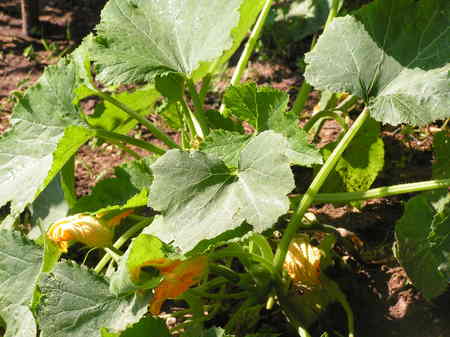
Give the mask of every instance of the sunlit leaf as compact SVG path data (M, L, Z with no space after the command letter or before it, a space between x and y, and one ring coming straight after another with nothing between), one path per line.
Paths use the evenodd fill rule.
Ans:
M108 282L100 276L80 266L66 262L60 264L47 276L40 283L42 298L38 311L38 320L41 331L41 337L84 337L88 336L97 337L101 336L100 328L106 328L113 333L123 331L129 326L139 321L142 316L147 312L147 307L151 294L139 294L119 297L110 294Z
M415 125L424 125L433 121L450 117L450 62L450 2L439 0L377 0L357 11L353 15L335 19L319 39L313 51L307 54L305 60L308 64L305 75L307 81L318 89L336 92L348 92L364 99L368 104L372 117L379 121L393 125L404 123Z
M155 178L150 195L150 205L163 213L145 231L157 236L165 242L174 241L174 245L186 251L191 249L201 240L213 238L226 231L237 227L245 220L259 232L271 227L281 215L287 212L289 205L287 195L294 187L293 177L289 165L289 159L284 155L287 143L284 137L271 131L266 131L253 138L240 152L238 167L234 170L230 170L223 161L201 152L184 152L177 150L169 151L151 166Z
M233 41L231 34L232 29L239 24L239 10L242 0L169 0L165 1L153 0L110 0L102 12L101 22L97 27L96 47L92 49L92 56L101 69L97 79L108 84L115 84L139 82L147 82L151 80L157 75L172 71L183 73L189 76L197 69L202 61L212 61L220 57L225 50L231 48Z

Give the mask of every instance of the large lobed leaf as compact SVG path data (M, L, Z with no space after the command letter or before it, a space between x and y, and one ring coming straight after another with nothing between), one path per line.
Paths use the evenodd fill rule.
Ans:
M450 2L446 0L377 0L352 14L354 15L335 19L319 39L313 51L307 54L305 60L308 64L305 74L306 80L317 88L323 90L327 89L336 92L345 91L363 98L368 102L371 114L376 120L393 125L404 123L415 125L424 125L433 121L450 117L450 80L449 76L450 66Z
M189 153L176 150L169 151L151 166L154 176L149 205L163 213L144 232L155 235L165 242L174 241L174 245L187 252L202 240L213 238L226 231L238 227L245 219L255 230L260 232L272 226L280 216L287 212L289 205L287 194L295 187L288 159L285 155L287 143L284 137L271 131L266 131L250 140L240 152L237 169L230 170L221 159L197 151Z
M48 67L38 83L28 90L15 107L11 121L13 126L0 140L0 207L11 201L11 213L10 220L17 216L37 195L52 179L64 164L85 141L94 135L86 129L80 115L78 107L72 104L74 97L73 91L78 85L76 66L63 60L58 65Z
M42 294L42 298L38 313L38 320L41 331L41 337L64 337L68 336L75 337L101 337L101 329L105 328L112 332L121 332L131 325L139 321L142 316L147 312L147 306L151 295L145 294L138 294L126 296L117 296L110 294L108 282L103 278L84 268L74 264L64 262L57 265L53 272L43 279L40 284Z
M221 56L224 51L232 47L233 40L231 36L231 31L239 22L239 10L242 0L134 0L110 0L103 10L100 23L97 27L98 36L96 40L96 45L92 50L92 56L101 69L97 79L108 84L115 84L141 82L147 82L157 75L170 70L190 75L197 69L202 61L211 61Z
M409 277L413 282L422 292L429 299L437 296L441 294L447 289L450 279L450 193L444 190L431 193L424 193L411 199L406 205L404 214L400 220L396 223L396 235L397 241L396 252L396 256L401 264L405 269Z
M230 48L224 51L221 57L211 62L202 62L200 67L194 71L193 78L198 79L203 77L209 73L213 73L217 70L230 59L239 47L242 41L246 36L264 5L266 1L264 0L242 0L239 10L239 23L232 29L231 34L233 42Z

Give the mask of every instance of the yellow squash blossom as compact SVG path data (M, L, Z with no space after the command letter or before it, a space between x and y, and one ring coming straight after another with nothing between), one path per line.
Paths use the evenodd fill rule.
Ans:
M69 242L74 241L80 242L89 247L105 247L111 245L114 233L112 227L120 223L121 219L129 215L133 211L126 211L107 221L102 221L100 216L98 217L82 213L66 217L58 221L51 225L47 233L48 238L58 245L60 251L64 252L68 251Z
M159 270L164 277L163 281L160 284L155 290L155 294L150 304L150 312L155 315L160 314L161 307L165 300L170 299L175 299L189 289L193 285L199 282L207 266L207 257L201 256L182 261L180 260L175 260L170 263L169 264L167 259L161 259L153 261L149 265Z
M284 263L284 267L294 282L300 285L308 287L316 286L320 284L320 262L322 254L320 249L314 246L309 243L309 238L305 236L301 236L293 239L289 246L287 255Z

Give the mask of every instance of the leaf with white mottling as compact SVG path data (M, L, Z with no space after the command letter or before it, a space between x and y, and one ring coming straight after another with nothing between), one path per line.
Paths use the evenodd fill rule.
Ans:
M149 205L163 213L144 232L155 235L165 242L174 241L174 245L185 251L192 249L200 241L213 238L228 230L238 227L244 220L253 226L254 230L260 232L272 226L280 216L287 212L289 205L287 195L294 187L293 175L289 167L289 161L285 154L287 143L284 137L271 131L266 131L253 138L240 152L237 170L230 170L223 161L201 152L183 152L179 150L170 150L151 166L155 179L151 189Z
M200 66L200 62L212 61L220 57L224 51L232 47L233 41L231 34L232 29L239 24L239 8L243 0L110 0L102 12L101 21L97 28L96 46L91 50L92 56L101 69L97 79L108 84L116 84L142 82L147 82L151 80L157 75L172 71L183 73L189 76Z
M368 104L372 117L379 121L393 125L408 123L412 125L424 125L433 121L450 117L450 2L443 0L377 0L357 11L353 15L335 19L319 39L313 51L307 54L305 60L308 64L305 74L306 80L318 89L336 92L345 91L365 99Z

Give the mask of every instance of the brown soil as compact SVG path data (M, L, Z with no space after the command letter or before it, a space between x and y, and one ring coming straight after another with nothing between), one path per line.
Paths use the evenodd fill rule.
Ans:
M343 267L348 273L334 275L348 296L356 316L357 336L366 337L384 336L435 337L450 337L450 291L431 302L426 300L410 285L403 269L399 267L392 254L392 244L394 240L394 225L403 212L403 203L411 196L405 195L400 197L386 198L368 201L360 210L347 206L317 205L312 210L322 222L355 232L364 244L357 257L343 252ZM42 39L21 37L19 0L3 0L0 5L0 134L7 128L14 101L14 92L22 91L39 77L46 65L56 63L60 55L74 48L99 20L99 12L106 0L58 0L45 2L40 15ZM373 186L379 186L424 180L431 177L432 143L427 129L405 135L401 129L385 128L383 134L386 150L386 166ZM130 160L130 156L107 144L96 146L92 143L83 146L76 158L77 186L78 195L86 195L97 181L112 175L113 167L126 160ZM261 62L253 60L246 74L246 79L287 91L294 97L302 81L294 59L279 59ZM318 144L322 146L336 139L340 129L336 123L327 122L319 135ZM312 180L312 171L308 169L295 169L300 190ZM312 92L306 108L311 111L318 99L317 93ZM217 107L219 94L215 93L207 98L211 107ZM224 80L217 83L218 92L223 89L232 70L226 73ZM145 139L152 137L141 128L137 131ZM307 49L308 42L299 49ZM343 319L337 314L338 319Z

